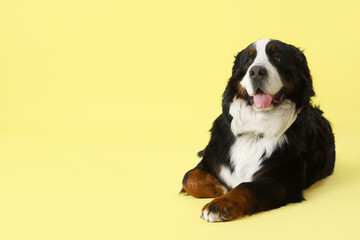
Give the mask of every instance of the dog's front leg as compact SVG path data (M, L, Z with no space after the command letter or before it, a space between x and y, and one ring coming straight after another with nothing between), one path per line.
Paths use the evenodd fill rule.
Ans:
M270 179L266 179L259 181L242 183L223 196L218 197L203 207L201 215L202 218L210 222L228 221L245 215L251 215L255 213L280 207L292 202L299 202L303 200L301 189L290 189L276 180Z
M205 170L199 167L197 167L185 173L182 184L184 189L180 192L186 192L191 195L198 198L208 198L220 196L227 193L228 189L220 183L218 179L214 176Z

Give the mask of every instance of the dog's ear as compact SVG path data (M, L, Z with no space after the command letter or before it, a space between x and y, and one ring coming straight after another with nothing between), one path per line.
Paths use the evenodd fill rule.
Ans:
M306 57L303 52L303 51L296 47L292 45L289 46L295 51L295 52L297 60L297 63L300 68L301 69L304 76L306 78L311 80L311 76L307 61Z
M306 57L303 52L303 51L296 47L292 45L288 45L292 48L296 55L297 65L300 70L298 73L301 79L301 83L303 84L303 91L301 95L305 98L301 100L302 104L305 103L309 102L311 97L315 95L315 93L313 89L313 84L311 75Z
M242 54L244 51L243 49L242 51L238 53L235 57L235 59L232 69L232 75L236 75L235 74L240 68L240 62Z
M223 116L226 120L229 124L230 123L232 118L230 114L229 113L230 104L235 93L233 90L237 88L233 85L236 85L234 81L236 74L240 72L241 68L241 57L244 50L240 51L235 57L235 60L232 69L232 75L229 81L223 94L222 103Z
M231 93L230 83L231 85L231 79L230 79L227 85L223 94L222 101L222 114L229 123L231 122L232 118L229 113L230 105L232 99L231 98L232 94Z

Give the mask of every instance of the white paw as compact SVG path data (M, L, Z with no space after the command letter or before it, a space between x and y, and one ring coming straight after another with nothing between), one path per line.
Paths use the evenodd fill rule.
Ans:
M215 213L208 210L208 208L207 208L203 210L200 217L205 220L209 222L220 222L224 221L220 218L220 216L219 212Z

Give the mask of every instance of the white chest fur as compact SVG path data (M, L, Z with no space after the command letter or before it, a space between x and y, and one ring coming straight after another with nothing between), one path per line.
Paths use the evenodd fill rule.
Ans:
M270 156L277 146L281 146L286 140L285 134L278 137L272 137L266 136L262 137L262 138L253 134L245 134L237 138L230 151L230 160L233 171L232 171L227 167L223 166L221 167L220 176L223 181L230 187L233 188L243 182L250 182L254 173L256 173L260 169L260 165L263 159Z
M220 172L220 177L229 187L233 188L243 182L248 182L252 180L253 174L257 172L263 159L269 157L276 148L286 142L286 137L284 133L296 119L297 115L295 108L295 104L288 100L285 101L275 108L269 111L258 111L247 105L245 101L241 99L237 99L230 105L230 113L233 118L231 125L232 131L237 138L230 150L230 160L232 171L227 166L222 166Z

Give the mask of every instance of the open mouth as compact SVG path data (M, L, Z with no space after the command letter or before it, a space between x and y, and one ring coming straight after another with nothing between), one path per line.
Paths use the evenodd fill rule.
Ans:
M271 104L278 105L284 99L285 95L285 89L283 88L274 95L272 95L265 93L260 89L259 88L253 97L253 102L256 107L257 108L261 109L268 108Z

